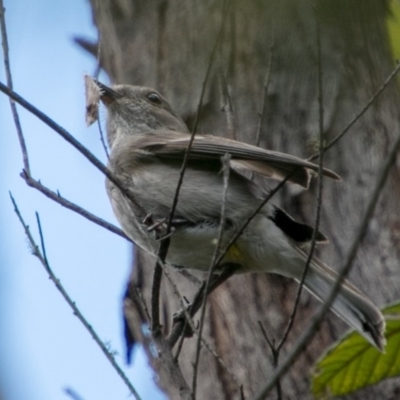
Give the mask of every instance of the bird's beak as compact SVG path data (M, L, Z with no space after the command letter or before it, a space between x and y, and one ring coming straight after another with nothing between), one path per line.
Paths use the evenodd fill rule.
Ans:
M101 92L100 97L101 100L106 106L111 104L112 103L117 99L122 97L122 95L118 93L109 87L98 81L98 80L94 79L94 81L99 88Z

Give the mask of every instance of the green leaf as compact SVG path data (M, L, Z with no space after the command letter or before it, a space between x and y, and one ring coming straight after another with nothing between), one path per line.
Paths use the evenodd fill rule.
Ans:
M317 397L321 397L329 393L330 394L336 396L348 394L364 387L377 383L384 379L395 376L400 375L400 302L389 306L382 310L385 316L386 322L386 330L385 335L387 340L387 344L384 355L368 343L358 332L352 332L344 336L342 340L327 352L318 362L316 366L316 371L312 379L312 392Z
M395 60L400 58L400 4L397 0L392 0L389 2L390 8L390 12L387 21L387 25L389 40L392 51L393 56Z

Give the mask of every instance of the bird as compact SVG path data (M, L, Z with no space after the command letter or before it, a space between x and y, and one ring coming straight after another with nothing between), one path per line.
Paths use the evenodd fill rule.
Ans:
M289 175L289 181L307 189L313 171L317 171L320 166L291 155L269 150L219 136L196 134L193 140L172 223L172 230L166 261L171 266L206 271L210 268L217 245L224 247L262 201L265 192L250 175L255 174L268 179L282 180ZM99 92L99 97L107 111L107 138L110 149L109 168L123 183L135 201L129 200L111 180L106 180L106 189L115 215L126 235L138 246L147 252L156 255L160 245L160 228L168 221L182 167L182 163L191 138L190 132L184 121L161 94L152 88L128 85L107 86L95 79ZM279 207L268 201L254 217L220 262L220 268L227 264L236 264L235 273L273 273L300 281L308 254L306 250L313 236L313 227L296 221ZM346 280L341 283L339 291L331 307L332 311L380 351L385 351L385 321L380 311L362 292ZM305 288L319 300L324 301L335 282L337 274L314 255L304 282ZM322 169L324 175L335 180L341 180L336 173L328 169ZM219 244L217 239L221 222L222 204L224 208L223 220L224 231ZM316 242L327 242L326 237L320 232L316 232ZM229 175L224 184L225 175L221 172L225 164L229 167Z

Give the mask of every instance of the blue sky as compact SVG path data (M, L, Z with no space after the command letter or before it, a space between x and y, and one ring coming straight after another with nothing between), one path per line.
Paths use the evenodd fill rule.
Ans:
M35 217L35 210L40 214L48 258L53 269L78 306L103 340L111 343L112 349L118 352L117 360L144 399L164 399L152 381L152 373L142 352L137 350L134 355L134 366L124 366L121 314L121 299L131 265L131 247L127 242L53 202L27 186L19 176L22 169L22 160L7 98L0 93L0 225L1 229L0 252L0 385L5 400L64 399L69 397L62 391L67 387L74 389L84 399L123 399L129 396L128 390L48 278L42 266L31 254L22 229L13 211L8 192L11 191L34 235L38 239ZM74 35L96 39L96 31L92 24L88 2L82 0L66 1L37 0L28 2L5 0L11 62L15 90L66 129L105 162L105 158L96 125L88 129L85 125L83 75L95 71L95 60L73 43ZM104 188L104 177L67 143L33 116L19 108L22 125L26 138L33 176L52 189L59 190L62 195L116 225ZM2 59L0 65L0 81L6 82Z

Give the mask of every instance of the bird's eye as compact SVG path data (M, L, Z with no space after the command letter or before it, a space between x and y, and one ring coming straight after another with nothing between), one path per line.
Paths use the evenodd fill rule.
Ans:
M160 95L154 92L147 94L147 98L154 104L158 105L162 104L162 101Z

